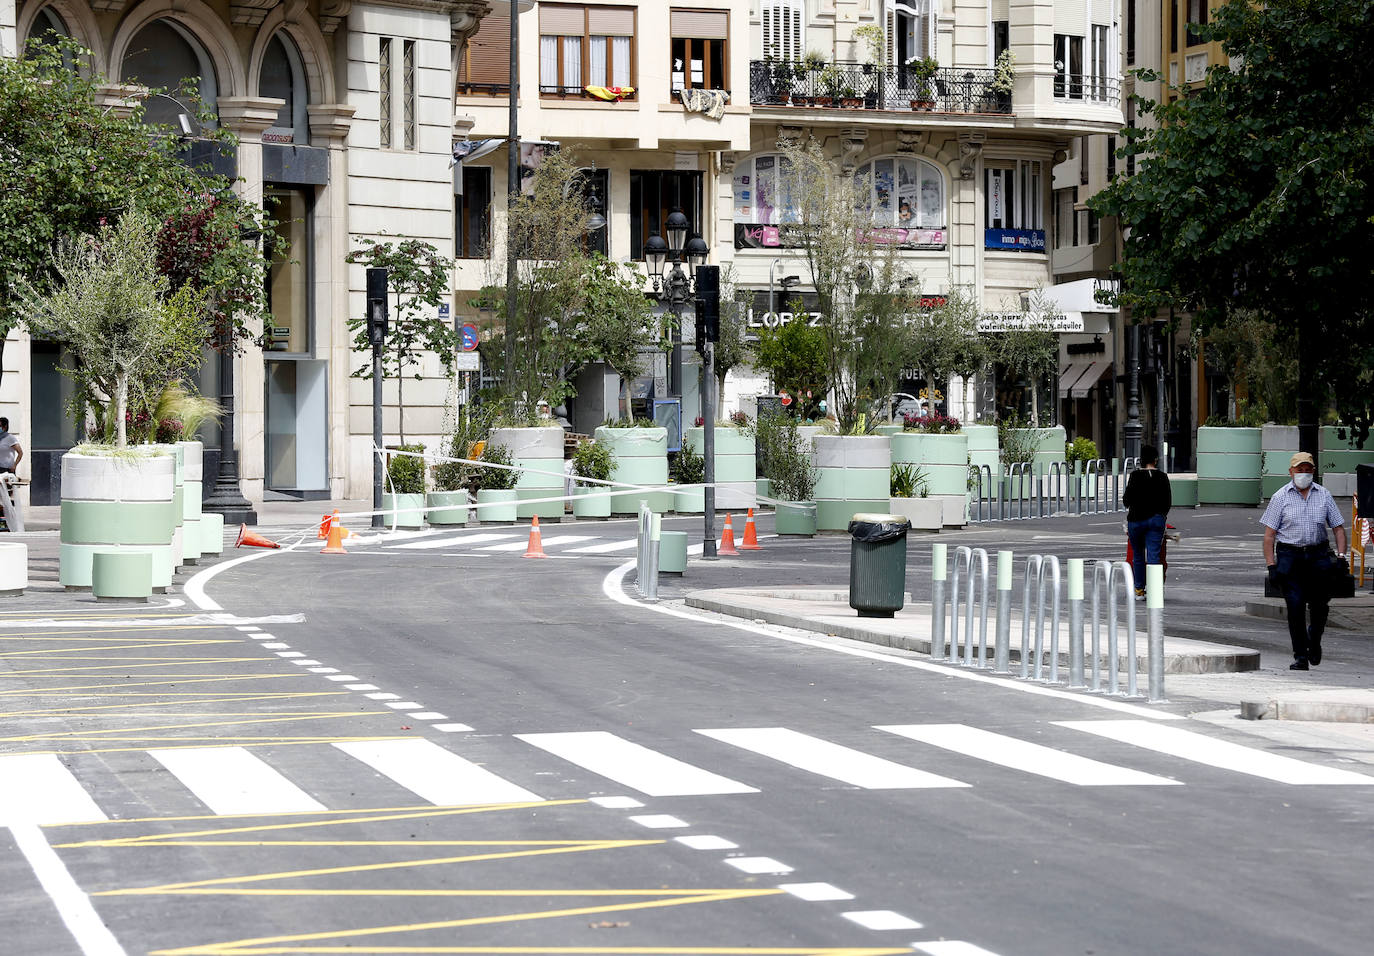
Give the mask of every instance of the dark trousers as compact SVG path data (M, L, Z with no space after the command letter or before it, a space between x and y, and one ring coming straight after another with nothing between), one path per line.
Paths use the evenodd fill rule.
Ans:
M1333 564L1329 548L1325 543L1303 548L1281 544L1276 545L1276 567L1282 583L1287 612L1287 622L1295 660L1308 661L1312 647L1319 647L1329 612L1330 591L1328 582ZM1310 607L1310 627L1308 617Z
M1128 522L1127 528L1132 554L1134 585L1137 590L1143 590L1146 585L1146 564L1161 564L1160 553L1166 529L1166 515L1157 514L1139 522Z

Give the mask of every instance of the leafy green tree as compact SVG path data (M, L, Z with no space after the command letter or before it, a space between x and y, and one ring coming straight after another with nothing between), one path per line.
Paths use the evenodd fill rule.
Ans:
M731 370L744 364L750 360L753 350L748 339L746 310L752 294L747 290L737 289L732 265L726 264L721 267L719 337L714 346L713 365L716 381L716 396L723 395L726 377Z
M448 376L453 374L458 335L452 324L439 318L438 309L448 295L453 262L439 253L433 245L422 240L399 237L396 242L360 238L362 248L352 251L346 259L349 263L388 269L388 293L394 295L395 305L390 311L387 341L382 353L381 371L383 379L393 377L397 379L400 442L405 445L403 384L408 371L413 369L412 378L421 380L420 364L425 352L432 352L439 360ZM347 322L354 333L354 348L366 356L365 362L351 373L353 377L371 379L373 374L369 336L366 317L353 317Z
M978 331L979 308L971 296L957 289L948 293L944 305L922 312L911 309L908 337L908 351L904 357L909 366L922 371L927 382L942 385L955 375L967 378L985 369L989 359L989 343Z
M211 335L227 324L230 339L243 339L266 313L261 255L240 236L260 234L265 225L262 210L234 195L227 179L190 168L183 158L183 144L168 128L145 125L142 100L133 98L131 116L107 106L102 91L106 78L69 66L89 63L89 54L67 41L30 46L22 60L0 57L0 350L6 334L24 318L15 289L22 281L41 291L53 280L53 255L62 240L93 233L137 206L163 225L154 240L163 254L158 264L175 292L189 285L204 292L197 297L213 322ZM236 143L233 134L210 123L199 134L231 152Z
M1298 410L1301 448L1316 453L1317 410L1330 402L1362 438L1367 433L1374 394L1374 322L1368 292L1374 280L1374 260L1367 251L1374 209L1374 38L1369 0L1232 0L1217 9L1211 24L1194 29L1203 39L1220 41L1231 63L1212 66L1199 90L1174 91L1165 103L1139 100L1138 113L1154 115L1158 128L1126 128L1123 155L1138 157L1138 173L1118 180L1089 202L1098 215L1118 217L1126 230L1121 301L1145 317L1170 305L1196 313L1196 327L1205 334L1247 309L1267 314L1283 337L1295 340L1299 357Z
M128 444L127 423L130 418L149 413L163 391L198 363L208 327L199 293L189 284L172 293L170 281L157 270L156 222L142 210L131 209L113 226L101 226L97 234L62 238L51 258L52 279L40 288L24 277L19 280L17 305L25 311L29 328L36 334L66 345L76 357L74 367L62 370L75 380L83 401L98 411L98 424L106 439L121 447Z
M798 415L803 418L812 418L816 404L828 394L830 382L831 354L830 342L824 329L810 326L804 310L798 302L792 310L797 317L784 325L760 329L755 364L769 373L775 388L784 390L794 395ZM813 398L806 398L808 391Z

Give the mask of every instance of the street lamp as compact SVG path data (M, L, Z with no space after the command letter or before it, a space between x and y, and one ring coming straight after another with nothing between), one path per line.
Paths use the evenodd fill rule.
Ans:
M687 240L690 222L680 208L673 208L665 222L665 230L668 235L667 241L657 234L650 235L644 246L645 259L652 280L654 293L661 301L665 301L674 317L673 344L671 356L669 389L672 394L682 397L682 340L681 331L682 309L695 292L693 281L683 270L684 261L693 268L704 263L710 249L698 233ZM671 261L672 267L667 276L663 274L665 266Z

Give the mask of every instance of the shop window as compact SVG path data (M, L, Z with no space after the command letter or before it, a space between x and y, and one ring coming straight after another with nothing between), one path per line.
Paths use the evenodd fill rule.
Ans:
M587 87L635 87L635 9L628 7L605 7L561 5L541 3L539 7L540 34L539 47L540 64L539 85L541 95L560 96L588 96Z
M663 227L668 215L674 208L680 208L690 223L690 233L704 234L702 191L702 174L698 171L672 171L646 170L630 172L630 214L631 218L630 255L631 260L642 260L644 244L650 235L656 234L668 239Z
M939 235L915 235L901 238L904 244L944 246L945 240L944 231L947 221L943 176L935 165L915 157L893 157L876 159L859 167L855 173L856 193L859 209L870 211L874 227L929 231L937 231Z
M984 170L985 208L985 248L1002 250L1043 253L1045 249L1045 235L1043 229L1043 186L1040 162L1027 160L999 162L990 159Z
M309 279L310 245L310 197L304 190L269 187L265 192L265 208L276 224L264 237L264 254L268 261L266 284L266 301L272 316L272 324L264 335L266 351L305 354L311 352Z
M455 257L462 259L477 259L486 258L489 252L490 220L492 197L492 169L488 167L462 167L461 172L461 183L462 191L455 196Z

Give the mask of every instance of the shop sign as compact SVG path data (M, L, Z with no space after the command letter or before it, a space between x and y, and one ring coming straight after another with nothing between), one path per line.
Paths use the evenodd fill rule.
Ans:
M856 234L858 241L881 245L897 245L906 249L931 250L942 250L947 247L948 235L945 229L913 229L889 227L858 229ZM797 243L784 243L780 225L751 223L736 223L735 228L735 248L771 248L794 247ZM1043 232L1040 246L1043 250Z
M1048 313L1003 312L999 313L985 313L978 319L978 332L997 332L1030 329L1035 329L1056 332L1084 332L1084 322L1082 313Z
M1046 234L1044 230L1002 229L985 229L985 249L1037 252L1044 252L1046 248Z

